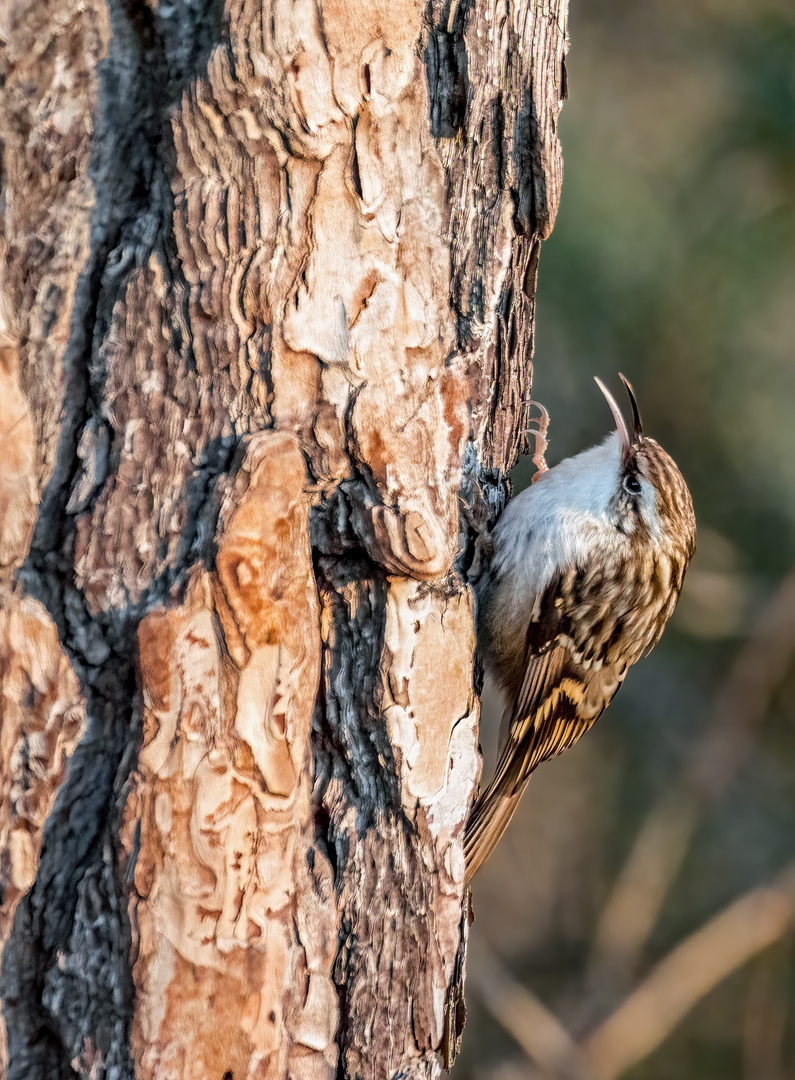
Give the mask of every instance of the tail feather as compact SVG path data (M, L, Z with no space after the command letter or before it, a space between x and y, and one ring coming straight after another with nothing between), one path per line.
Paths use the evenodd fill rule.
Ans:
M478 870L489 857L507 828L519 802L524 786L518 793L511 795L504 795L490 787L477 801L467 824L464 843L464 849L466 864L466 884L470 883Z

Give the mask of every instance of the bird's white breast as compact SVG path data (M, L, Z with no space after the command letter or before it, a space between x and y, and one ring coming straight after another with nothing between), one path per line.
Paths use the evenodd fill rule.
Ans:
M503 586L515 593L515 603L526 610L533 605L556 572L576 566L586 566L594 557L606 562L626 556L628 541L616 528L608 507L617 487L621 463L619 438L615 432L601 444L561 462L539 478L537 482L510 501L495 529L493 571Z

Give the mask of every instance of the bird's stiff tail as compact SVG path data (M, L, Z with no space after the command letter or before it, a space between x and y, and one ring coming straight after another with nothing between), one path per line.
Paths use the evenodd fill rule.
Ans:
M515 794L503 794L499 789L501 785L493 782L478 799L475 804L467 824L464 843L466 866L465 882L469 884L478 870L488 858L498 843L506 829L517 807L525 785Z

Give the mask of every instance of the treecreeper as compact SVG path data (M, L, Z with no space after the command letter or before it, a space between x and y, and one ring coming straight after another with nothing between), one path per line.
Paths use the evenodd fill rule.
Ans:
M591 727L617 693L630 666L654 648L676 606L695 546L696 525L691 495L679 468L659 443L645 435L632 386L621 376L629 396L633 421L631 434L614 398L600 380L596 380L613 413L617 429L601 443L547 470L542 453L535 456L540 468L532 485L509 502L489 538L490 556L477 581L478 643L486 667L503 693L505 708L495 775L475 803L465 831L466 881L472 878L500 840L537 765L573 745Z

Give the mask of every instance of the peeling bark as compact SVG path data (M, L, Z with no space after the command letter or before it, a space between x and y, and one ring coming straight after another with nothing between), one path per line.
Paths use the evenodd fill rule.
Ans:
M320 665L317 595L313 585L303 458L296 437L268 431L252 439L228 504L214 572L196 571L180 606L150 611L139 626L139 655L144 701L144 737L127 810L128 857L134 881L129 915L137 933L134 975L137 1002L131 1044L140 1077L187 1076L330 1074L336 1065L337 998L330 974L338 944L332 868L314 840L310 730ZM209 1040L204 1018L210 1001L212 1016L226 1021Z
M472 521L494 516L528 421L537 254L554 221L562 175L555 127L562 94L566 2L347 3L265 0L152 7L90 0L76 14L72 6L5 0L0 16L4 44L2 269L0 273L0 784L2 994L9 1077L239 1078L436 1076L446 993L460 965L463 827L479 773L473 603L466 575Z

